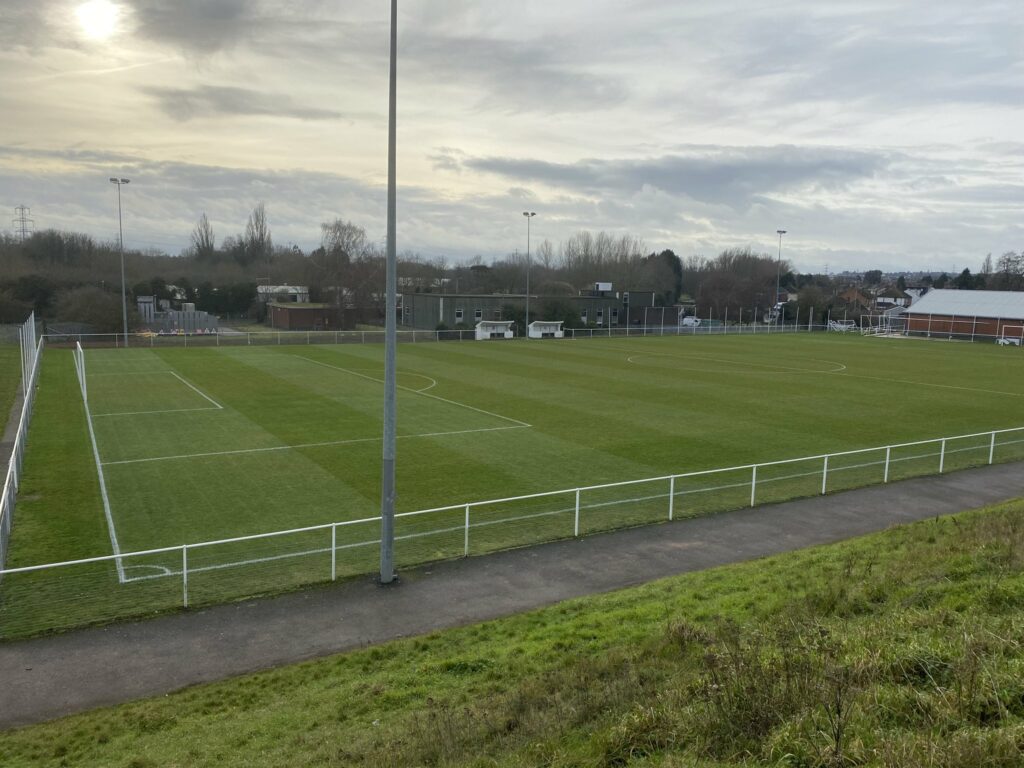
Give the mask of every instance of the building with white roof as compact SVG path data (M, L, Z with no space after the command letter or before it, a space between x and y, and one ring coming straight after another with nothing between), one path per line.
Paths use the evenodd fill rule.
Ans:
M1024 292L967 290L933 289L908 308L903 316L906 320L906 332L910 334L945 337L970 338L999 338L1009 335L1021 336L1024 329Z

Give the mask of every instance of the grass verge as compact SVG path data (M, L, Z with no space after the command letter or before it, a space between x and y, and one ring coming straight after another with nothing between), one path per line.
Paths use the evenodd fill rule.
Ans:
M1024 754L1024 501L890 530L852 541L660 581L599 597L570 601L548 609L223 682L0 735L0 763L6 766L420 766L849 766L1020 766Z

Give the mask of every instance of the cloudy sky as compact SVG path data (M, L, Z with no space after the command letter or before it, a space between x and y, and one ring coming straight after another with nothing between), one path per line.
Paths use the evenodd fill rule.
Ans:
M479 254L488 260L526 247L523 209L534 210L533 235L556 243L582 229L630 232L655 249L713 256L726 247L745 246L775 252L777 228L788 229L783 252L803 271L882 268L977 269L985 254L1024 249L1024 10L1019 0L821 0L817 2L544 0L399 0L399 249L458 260ZM315 246L320 222L338 217L358 223L378 242L385 233L388 7L386 0L1 0L0 25L0 210L30 205L37 228L60 227L111 239L116 233L116 192L106 179L113 174L132 179L124 191L126 245L179 252L201 212L207 213L219 238L241 232L251 206L264 200L276 243Z

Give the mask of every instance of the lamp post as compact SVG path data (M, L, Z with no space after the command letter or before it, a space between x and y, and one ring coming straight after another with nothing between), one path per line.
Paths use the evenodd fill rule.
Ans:
M779 229L778 228L777 233L779 237L779 243L777 269L777 277L775 297L775 305L779 304L780 284L781 262L782 236L788 231ZM780 312L776 312L776 323L778 324Z
M396 409L397 278L396 259L396 145L397 65L397 0L391 0L389 108L386 276L385 379L384 396L381 515L380 584L389 584L395 579L394 564Z
M121 201L121 186L128 184L130 180L126 178L109 177L109 181L116 185L118 198L119 238L121 278L122 307L124 344L128 347L128 335L125 274L125 264L123 240L122 208Z
M527 251L526 258L527 262L526 269L526 311L524 325L524 338L529 339L529 313L530 287L530 229L531 219L536 216L535 212L524 211L522 216L526 217L527 225Z

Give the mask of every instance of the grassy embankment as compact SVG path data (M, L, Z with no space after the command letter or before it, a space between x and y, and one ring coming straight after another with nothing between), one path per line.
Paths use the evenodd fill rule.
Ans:
M5 766L420 766L837 766L841 765L991 767L1024 765L1024 502L917 524L843 543L689 575L504 619L268 672L0 735L0 762Z

